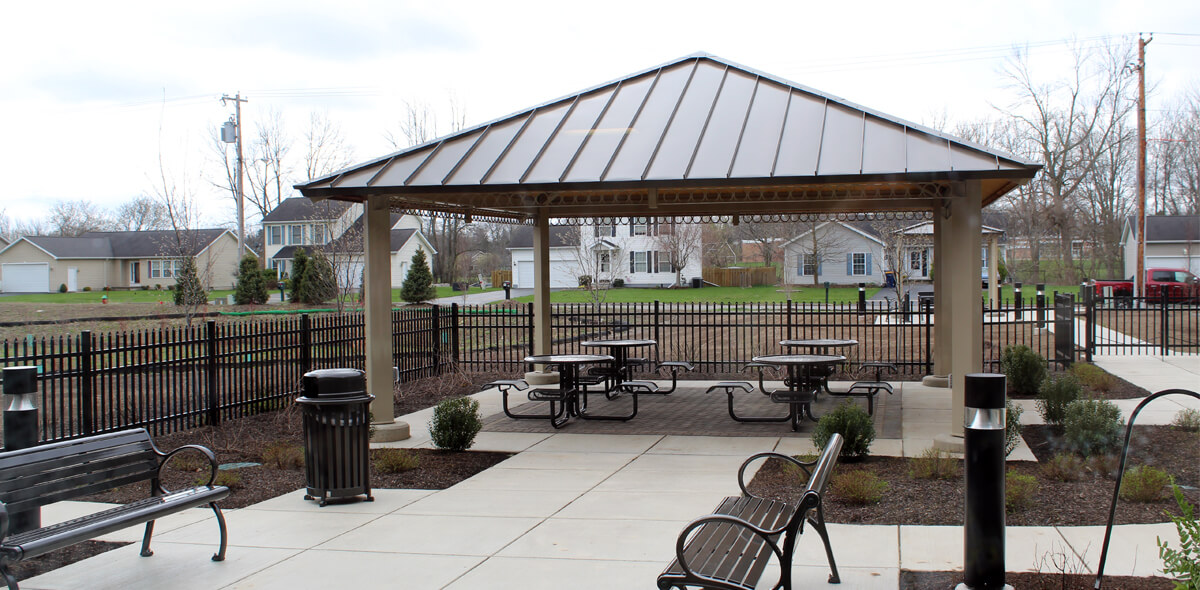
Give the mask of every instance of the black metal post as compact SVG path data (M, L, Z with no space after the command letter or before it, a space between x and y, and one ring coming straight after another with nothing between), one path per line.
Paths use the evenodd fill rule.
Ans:
M207 320L206 325L206 383L208 410L208 425L215 426L219 424L218 374L216 324L215 320Z
M311 319L308 313L300 315L300 336L301 340L300 345L301 367L302 374L312 371Z
M456 366L459 361L460 351L459 328L459 312L460 308L458 303L451 303L451 358L452 364Z
M863 315L866 311L865 283L860 282L858 285L858 312Z
M964 431L966 497L964 531L964 577L966 587L975 590L1001 589L1005 586L1005 380L1004 374L976 373L966 375L964 384L965 402Z
M94 434L94 409L95 405L94 394L94 382L92 348L92 335L90 330L83 330L80 336L80 375L79 379L81 395L81 418L83 434L89 436Z
M1037 328L1041 329L1045 329L1045 308L1046 304L1045 295L1045 285L1040 283L1036 285L1036 299L1035 303L1037 308L1036 314L1037 320Z
M829 280L824 282L825 294L825 304L828 305L829 301L829 294L830 284Z
M903 298L903 310L902 314L903 322L907 324L911 322L910 312L911 308L911 294L906 292Z
M1022 320L1023 310L1022 282L1015 282L1013 292L1015 312L1015 320Z
M503 288L505 292L505 299L507 300L511 299L511 281L503 281Z
M1166 356L1169 352L1169 341L1170 337L1169 324L1169 301L1169 289L1164 285L1160 290L1161 299L1160 304L1161 317L1160 334L1160 354Z
M4 450L10 451L35 447L39 441L37 425L38 421L38 412L36 404L37 378L37 366L21 366L3 368L3 390L5 405L3 416L3 434ZM41 528L40 508L9 511L9 533L19 533Z
M1095 293L1093 288L1088 287L1084 292L1086 293L1084 301L1085 309L1085 342L1084 342L1086 362L1092 363L1095 347L1096 307L1098 298Z

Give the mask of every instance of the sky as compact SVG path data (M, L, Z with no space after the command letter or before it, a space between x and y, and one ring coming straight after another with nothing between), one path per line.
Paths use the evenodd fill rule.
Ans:
M1139 32L1156 33L1146 52L1151 116L1188 89L1200 89L1200 1L1018 0L1001 3L966 2L640 1L611 0L591 3L532 1L286 1L116 2L20 2L5 6L6 29L0 41L0 112L6 113L0 167L7 185L0 192L0 209L12 219L40 218L55 200L89 200L105 208L154 191L163 175L195 196L208 226L235 226L234 201L212 183L221 175L211 146L213 132L234 113L220 96L242 93L245 129L277 111L296 140L314 111L338 123L357 163L395 152L386 135L397 134L407 104L426 104L438 114L445 133L451 104L457 104L471 127L701 50L909 121L938 127L995 115L1014 100L1002 70L1016 47L1028 48L1033 72L1049 81L1069 70L1072 44L1089 48L1105 42L1134 46Z

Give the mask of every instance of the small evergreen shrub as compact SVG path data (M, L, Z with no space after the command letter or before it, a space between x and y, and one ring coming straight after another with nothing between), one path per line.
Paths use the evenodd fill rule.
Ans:
M625 287L625 282L623 278L617 278L612 280L611 284L613 288L621 288Z
M1127 470L1121 482L1119 493L1121 498L1128 501L1141 503L1156 502L1165 498L1168 484L1172 483L1169 475L1163 470L1147 465L1140 465Z
M923 451L920 456L913 458L910 462L910 475L915 478L922 479L955 479L958 475L958 460L945 451L931 447Z
M252 254L247 254L240 260L235 289L234 300L237 305L262 304L266 303L269 297L265 282L263 280L263 275L258 266L258 258Z
M65 283L60 285L59 289L58 287L58 292L61 293L67 293L68 291L67 285Z
M1084 385L1096 391L1102 392L1106 392L1110 391L1116 387L1116 378L1101 368L1090 363L1074 363L1071 368L1071 373Z
M589 275L580 275L578 278L578 286L582 288L586 288L590 287L593 278Z
M1037 394L1038 388L1046 374L1046 360L1027 346L1023 345L1007 346L1001 354L1001 371L1006 375L1009 388L1014 394L1032 396Z
M435 407L433 418L429 425L432 441L436 447L456 451L462 451L470 448L473 443L475 437L482 427L482 422L478 411L479 403L475 400L468 397L444 400Z
M197 306L207 303L207 292L201 283L194 257L183 257L179 273L176 277L176 283L174 291L174 303L178 306Z
M1040 414L1046 423L1058 426L1062 426L1066 413L1067 406L1078 398L1081 388L1079 381L1070 373L1047 376L1041 385L1038 395L1037 406Z
M417 303L436 298L436 290L433 284L433 279L424 250L418 249L412 258L410 267L402 284L400 298L409 303Z
M374 466L377 471L382 474L394 474L409 471L419 467L419 458L407 449L390 448L378 449L373 453L374 457Z
M1172 426L1185 431L1194 432L1200 431L1200 410L1188 408L1177 412L1172 422Z
M1024 411L1022 407L1017 405L1010 399L1006 399L1006 417L1005 440L1005 457L1009 456L1012 453L1022 440L1020 418Z
M1005 488L1005 506L1008 513L1018 512L1032 505L1038 486L1038 482L1034 476L1021 474L1014 470L1009 470L1006 475Z
M872 417L865 411L850 400L846 400L835 409L820 418L812 436L812 440L819 450L823 450L834 433L842 434L843 444L839 457L849 459L860 459L869 455L869 448L876 435Z
M303 467L304 463L304 450L299 446L286 441L276 441L267 446L263 452L262 461L265 465L279 469L297 469Z
M1121 432L1124 425L1120 410L1112 403L1105 400L1076 400L1068 405L1064 422L1064 438L1069 448L1085 457L1119 451L1121 441Z
M85 286L81 289L85 292L89 292L93 289L89 286Z
M150 289L149 285L142 285L140 288L140 290L144 291L148 291Z
M865 470L853 470L834 476L831 485L833 495L842 501L852 504L862 505L878 503L881 499L888 486L887 482L879 479L876 473Z
M1159 555L1164 564L1163 572L1176 578L1177 588L1196 588L1200 581L1200 520L1195 517L1195 506L1189 503L1178 486L1172 484L1172 492L1182 515L1168 515L1176 527L1180 542L1180 550L1172 549L1167 543L1156 537L1156 544L1159 549Z
M1042 474L1047 478L1065 482L1077 481L1080 477L1084 467L1084 462L1082 458L1075 454L1071 453L1058 453L1040 467Z

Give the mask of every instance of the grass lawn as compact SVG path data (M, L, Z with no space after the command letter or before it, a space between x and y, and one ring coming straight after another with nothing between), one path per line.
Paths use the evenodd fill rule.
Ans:
M825 302L825 288L808 286L797 288L793 287L789 295L776 286L746 287L706 287L699 289L656 289L622 288L608 290L603 302L612 303L661 301L674 303L687 302L727 302L734 303L757 302L783 302L789 299L799 302ZM551 303L588 303L592 300L590 294L582 289L551 292ZM856 302L858 295L858 287L830 287L829 302ZM868 298L878 291L879 287L868 287L866 292ZM516 299L523 302L533 301L532 295Z
M1048 302L1053 303L1053 296L1055 292L1075 294L1078 298L1079 290L1079 285L1046 285L1045 290L1045 295ZM1037 291L1035 284L1022 284L1022 295L1023 299L1027 304L1031 304L1036 298ZM1000 292L999 296L1002 301L1009 301L1013 299L1013 284L1005 284L1000 286ZM985 298L988 290L984 289L981 292Z
M436 291L436 298L460 296L465 293L458 291L453 291L451 287L446 286L444 287L435 287ZM465 294L471 294L503 290L499 287L482 289L478 287L471 287ZM392 290L392 301L403 301L400 295L401 289L397 288Z
M107 300L112 303L155 303L160 301L167 302L173 301L173 292L168 290L134 290L132 291L99 291L64 293L21 294L0 297L0 302L57 303L61 304L100 303L103 297L107 295ZM233 290L217 290L209 292L208 299L213 300L223 298L233 293Z

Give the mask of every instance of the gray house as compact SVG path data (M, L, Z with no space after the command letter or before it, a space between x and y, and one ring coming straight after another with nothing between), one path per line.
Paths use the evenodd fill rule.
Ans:
M789 284L806 285L820 284L827 281L833 284L846 285L863 282L871 284L883 284L884 274L884 245L874 230L867 224L854 224L835 221L826 221L814 225L783 244L784 260L784 281Z
M1188 270L1194 274L1200 275L1200 215L1146 215L1145 268L1175 268ZM1125 276L1133 278L1136 273L1137 233L1138 226L1136 217L1129 216L1124 224L1121 241L1124 245Z

